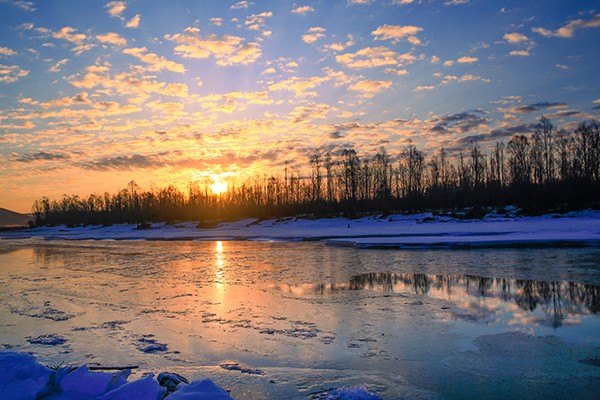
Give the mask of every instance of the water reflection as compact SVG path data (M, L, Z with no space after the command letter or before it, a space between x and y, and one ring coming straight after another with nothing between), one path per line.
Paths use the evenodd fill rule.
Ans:
M544 281L487 277L468 275L438 275L416 274L374 273L368 273L351 277L349 283L328 284L276 285L279 290L299 295L316 294L321 295L346 291L366 290L387 293L409 293L449 300L473 311L473 303L475 299L481 309L481 302L487 300L487 308L498 308L498 301L490 301L495 298L501 303L513 304L525 312L543 311L551 326L555 328L560 327L568 316L596 314L600 313L600 286L562 281Z

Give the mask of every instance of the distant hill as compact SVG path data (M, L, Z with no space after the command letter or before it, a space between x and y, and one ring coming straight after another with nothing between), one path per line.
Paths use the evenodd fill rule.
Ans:
M4 208L0 208L0 227L5 226L20 226L27 225L29 221L33 219L30 215L21 214Z

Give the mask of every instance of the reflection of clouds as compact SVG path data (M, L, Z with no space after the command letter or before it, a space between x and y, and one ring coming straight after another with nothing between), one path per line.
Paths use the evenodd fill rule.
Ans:
M600 313L600 287L596 286L571 282L549 282L529 280L519 280L504 278L492 278L469 275L445 275L369 273L352 277L348 283L336 284L275 285L279 290L298 295L314 294L321 295L354 290L367 290L388 293L411 293L451 301L458 309L451 312L456 318L490 322L497 322L510 316L506 323L512 326L524 325L544 325L556 328L563 325L573 325L581 323L578 316Z

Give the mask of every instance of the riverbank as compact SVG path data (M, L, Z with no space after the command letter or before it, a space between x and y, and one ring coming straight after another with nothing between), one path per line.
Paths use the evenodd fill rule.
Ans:
M313 219L293 218L270 220L247 219L234 222L213 222L208 229L194 222L149 224L144 230L133 224L121 224L109 226L81 226L77 227L55 226L0 232L0 239L83 240L241 240L264 241L326 241L328 245L349 246L364 248L475 247L551 246L556 245L579 246L600 246L600 211L587 210L562 214L549 214L532 217L490 214L480 219L465 219L449 216L424 213L407 215L401 214L363 217L358 219L332 218Z

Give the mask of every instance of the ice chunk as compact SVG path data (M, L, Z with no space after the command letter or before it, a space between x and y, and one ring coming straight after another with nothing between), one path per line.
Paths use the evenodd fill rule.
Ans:
M195 381L188 385L181 384L175 392L167 398L170 400L194 400L204 398L215 400L232 400L232 397L223 389L209 379L205 379L203 380Z
M59 383L63 393L63 398L74 399L94 399L102 395L127 383L126 379L129 373L127 370L125 373L113 373L91 372L87 366L83 365L72 372L68 373Z
M37 363L34 357L28 354L9 352L0 352L0 374L2 378L0 381L0 396L6 400L27 400L36 398L45 391L46 386L52 373L50 369Z
M127 383L107 393L103 396L98 398L98 400L162 400L166 392L165 388L159 386L158 382L154 378L153 373L143 378ZM172 399L170 395L168 399Z

